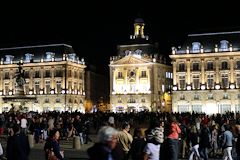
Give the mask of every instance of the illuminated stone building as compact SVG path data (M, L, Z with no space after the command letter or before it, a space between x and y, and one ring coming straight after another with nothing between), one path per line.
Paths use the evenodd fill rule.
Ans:
M157 45L153 45L149 40L148 35L147 37L144 33L145 22L141 19L136 19L134 25L134 35L130 35L130 42L125 45L118 45L118 56L114 56L110 58L110 104L114 112L126 112L147 110L152 111L164 110L169 111L171 110L171 100L169 95L167 94L171 87L172 83L172 69L171 65L166 65L166 59L161 55L159 53Z
M215 33L193 34L189 35L185 44L176 48L172 47L172 53L169 57L172 59L173 71L173 95L172 100L174 112L204 112L208 114L219 113L224 113L228 111L240 111L240 43L239 45L240 32L222 32L220 33Z
M23 64L24 75L26 82L24 85L24 95L34 95L37 101L31 102L26 101L23 107L28 111L46 111L50 110L65 111L63 110L74 111L76 110L84 112L84 108L83 103L85 99L84 76L84 72L85 64L84 59L79 59L73 49L72 46L64 44L54 44L52 45L45 45L31 46L8 48L4 48L0 49L0 98L0 112L7 111L11 108L11 104L18 106L17 102L7 102L2 99L7 96L15 96L15 76L18 69L18 64L20 60Z

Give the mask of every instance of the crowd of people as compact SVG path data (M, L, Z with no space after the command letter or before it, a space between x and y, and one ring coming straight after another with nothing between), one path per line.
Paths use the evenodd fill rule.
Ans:
M0 135L4 134L8 135L6 150L4 152L8 160L28 160L30 149L28 135L34 136L34 143L45 143L44 148L46 160L53 159L64 160L64 153L60 147L59 140L62 139L69 140L70 137L79 136L81 145L93 140L89 137L90 131L96 131L97 137L97 142L86 151L90 160L160 160L176 160L180 158L186 158L190 160L197 159L220 158L232 160L240 157L240 126L240 113L234 113L218 114L209 116L203 113L172 113L150 112L128 113L107 113L99 112L82 114L78 112L55 112L39 113L32 112L26 113L20 113L10 112L0 114Z

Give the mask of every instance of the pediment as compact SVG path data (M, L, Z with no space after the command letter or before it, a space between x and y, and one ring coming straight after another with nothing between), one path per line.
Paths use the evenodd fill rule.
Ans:
M121 59L118 60L112 63L111 65L115 65L130 64L138 64L151 63L151 61L144 59L140 58L130 55L128 56L126 56Z

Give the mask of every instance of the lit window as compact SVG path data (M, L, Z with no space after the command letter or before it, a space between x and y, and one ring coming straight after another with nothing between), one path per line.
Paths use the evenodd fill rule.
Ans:
M15 56L9 55L5 55L6 59L6 63L8 64L11 63L14 57Z
M192 45L192 49L193 53L201 52L200 51L200 45L202 45L198 42L193 42Z
M224 40L220 41L220 47L219 51L228 51L228 47L229 43L227 40Z

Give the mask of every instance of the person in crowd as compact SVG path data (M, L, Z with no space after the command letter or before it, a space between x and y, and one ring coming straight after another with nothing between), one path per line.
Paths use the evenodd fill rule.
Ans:
M201 157L205 160L208 160L208 149L210 145L209 132L207 124L204 124L201 130L200 136L200 140L199 147Z
M28 139L26 135L21 133L20 132L20 126L16 124L13 127L9 128L10 136L8 138L7 143L6 156L8 160L28 160L28 157L30 152L30 148Z
M189 160L193 160L194 155L197 159L201 160L200 159L200 155L198 150L199 148L199 138L197 130L197 127L194 125L192 125L190 131L189 138L191 146L191 154L190 152Z
M21 126L21 132L25 134L27 133L27 121L26 116L24 113L23 115L20 122Z
M143 151L144 153L143 160L159 160L160 158L160 144L163 143L163 132L158 129L155 129L151 131L149 135L148 133L147 143L146 146L145 146Z
M87 152L89 157L89 160L123 160L124 156L124 153L120 146L119 148L118 141L118 131L114 128L110 126L103 126L103 127L99 129L97 136L98 142L95 143L92 147L88 148Z
M240 125L238 125L240 124L236 125L236 133L237 135L236 146L237 160L240 160Z
M231 131L229 130L231 129L230 125L225 125L225 132L223 134L222 147L224 151L223 160L233 160L231 150L232 152L233 140L233 135Z
M143 133L141 129L142 128L138 128L138 127L134 129L133 140L131 145L130 150L129 152L132 158L132 160L143 160L143 150L145 146L146 142L144 138L144 135L141 133Z
M216 157L217 149L218 151L218 129L217 125L213 125L212 128L211 138L211 142L212 152L211 150L212 154L212 157Z
M166 159L173 160L178 160L179 148L179 135L181 132L181 130L176 120L176 117L173 115L171 115L169 119L169 122L167 123L165 129L166 127L166 131L165 134L166 132L167 142L167 150L168 154L166 158Z
M133 138L131 134L129 133L130 131L130 124L128 123L124 123L122 127L122 131L119 131L118 138L119 141L122 146L122 148L125 153L124 160L128 160L128 155L129 157L128 153L130 149L131 144L133 140Z
M59 141L60 136L60 132L56 129L52 129L49 134L49 137L48 137L44 146L45 156L46 160L52 159L63 160L64 158L64 153L65 152L61 151Z

